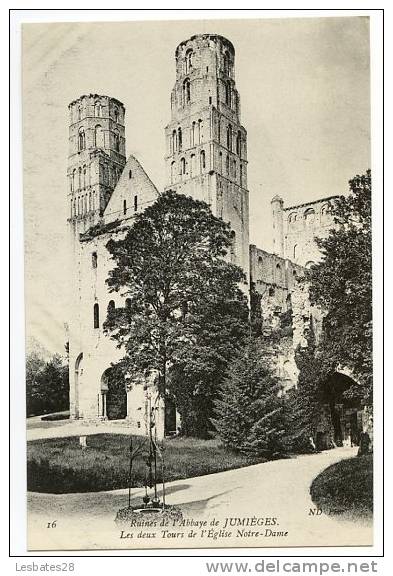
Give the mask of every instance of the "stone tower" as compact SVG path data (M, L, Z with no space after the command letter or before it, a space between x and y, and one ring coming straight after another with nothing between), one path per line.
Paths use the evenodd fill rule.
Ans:
M176 80L171 95L171 120L165 129L166 143L167 188L206 202L211 206L212 212L231 224L233 241L230 256L232 261L243 268L247 279L249 275L249 203L247 185L247 133L240 121L240 100L235 81L235 51L231 42L221 36L211 34L195 35L180 44L176 50Z
M69 134L68 179L69 221L75 232L83 232L100 219L125 165L125 145L124 122L125 110L123 104L114 98L93 94L82 96L69 105Z
M273 253L281 257L284 257L284 242L283 219L283 208L284 204L283 200L280 196L276 195L271 201L273 229Z

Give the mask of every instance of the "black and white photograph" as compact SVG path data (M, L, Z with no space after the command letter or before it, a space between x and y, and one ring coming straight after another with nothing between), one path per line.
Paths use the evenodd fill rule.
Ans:
M320 17L148 21L23 23L22 29L24 252L26 341L27 546L29 551L66 551L224 548L371 547L374 543L373 455L381 450L373 430L383 416L375 409L373 387L383 388L373 362L373 294L372 203L374 208L370 91L370 17L345 15L328 17Z

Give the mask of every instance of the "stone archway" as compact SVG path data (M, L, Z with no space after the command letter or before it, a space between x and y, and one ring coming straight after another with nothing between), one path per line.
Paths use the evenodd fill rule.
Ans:
M363 411L360 397L355 397L347 398L345 392L352 386L356 384L352 377L342 372L336 371L327 378L326 385L326 395L330 410L330 414L332 423L334 440L335 444L339 446L346 445L358 445L362 426Z
M101 397L100 416L112 420L125 419L127 415L127 395L125 382L121 372L114 367L110 367L103 372L101 379Z

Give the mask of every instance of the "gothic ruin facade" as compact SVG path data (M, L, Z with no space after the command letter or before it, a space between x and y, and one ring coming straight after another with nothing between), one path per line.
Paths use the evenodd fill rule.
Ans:
M247 132L241 123L240 99L235 80L235 50L230 41L218 35L202 34L184 41L176 49L176 80L171 95L171 119L165 130L167 188L207 202L215 215L230 223L233 240L229 258L243 269L247 280L244 290L248 292L252 285L259 297L264 324L275 327L288 312L292 320L292 327L277 359L277 368L286 389L296 384L298 375L293 352L298 345L305 345L304 333L312 314L304 289L298 287L297 279L305 268L320 259L314 236L325 236L332 224L330 210L334 197L286 208L282 199L276 196L272 201L274 250L272 254L249 243L249 194L247 184ZM120 358L121 352L102 330L108 307L128 306L122 295L109 293L106 282L112 263L105 245L112 236L124 234L132 224L134 216L157 198L158 191L136 158L126 157L125 110L122 103L109 96L91 94L80 97L69 105L69 135L68 180L70 259L70 316L69 320L70 366L70 418L87 420L125 419L136 432L146 424L146 385L134 385L120 392L112 389L110 376L111 364ZM165 430L176 430L179 424L173 407ZM164 434L164 407L159 403L159 433Z

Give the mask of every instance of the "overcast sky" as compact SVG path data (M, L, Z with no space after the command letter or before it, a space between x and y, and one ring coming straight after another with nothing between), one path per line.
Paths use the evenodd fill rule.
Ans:
M248 181L250 193L250 241L267 250L272 249L271 232L270 199L279 193L288 205L346 192L348 179L370 167L369 41L367 17L347 17L341 18L159 22L140 23L134 22L79 24L72 23L25 25L23 37L24 172L25 212L27 335L36 337L49 350L62 352L64 343L63 325L67 318L67 270L64 263L67 246L67 196L68 103L86 93L102 93L119 99L126 107L126 152L136 156L159 190L165 185L164 155L164 127L170 118L170 94L175 78L174 49L180 42L196 33L215 33L223 35L234 43L236 84L240 93L242 121L248 133Z

